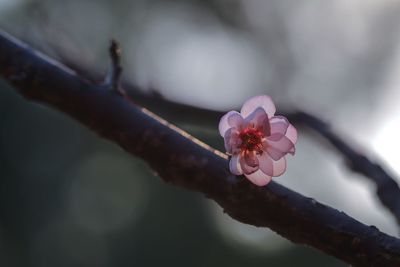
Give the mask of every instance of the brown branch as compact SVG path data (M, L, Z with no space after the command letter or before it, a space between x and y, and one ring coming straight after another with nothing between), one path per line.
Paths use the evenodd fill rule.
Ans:
M184 188L200 192L217 202L227 214L241 222L261 227L268 227L295 243L304 244L314 247L356 266L400 266L400 240L383 233L373 226L366 226L345 214L286 188L274 182L263 188L254 186L241 177L237 177L229 173L226 157L146 110L135 105L119 94L115 94L76 75L71 71L27 47L4 33L0 33L0 75L17 89L20 94L27 98L53 107L69 115L89 127L103 137L118 144L128 152L145 160L158 174L165 181Z

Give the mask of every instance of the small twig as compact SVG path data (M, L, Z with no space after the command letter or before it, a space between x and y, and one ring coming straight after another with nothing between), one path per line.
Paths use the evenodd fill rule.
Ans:
M119 44L116 40L112 39L109 51L111 62L105 81L105 85L109 87L111 89L117 92L121 92L120 81L121 76L122 72L121 61L121 49Z

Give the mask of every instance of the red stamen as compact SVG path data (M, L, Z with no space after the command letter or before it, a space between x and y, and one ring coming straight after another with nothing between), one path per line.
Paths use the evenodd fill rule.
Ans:
M240 139L242 140L241 149L244 150L252 151L256 151L258 152L262 150L262 140L264 136L262 132L263 131L258 130L254 128L245 128L239 135Z

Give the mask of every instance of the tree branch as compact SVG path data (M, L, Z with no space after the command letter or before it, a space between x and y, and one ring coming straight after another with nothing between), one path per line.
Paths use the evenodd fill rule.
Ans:
M279 234L296 243L312 246L356 266L400 266L400 240L382 233L375 227L362 224L345 214L286 188L274 182L263 188L254 186L245 179L230 174L226 156L204 144L143 108L136 106L119 94L113 93L76 75L72 71L37 52L4 33L0 33L0 75L17 89L20 94L27 98L53 107L69 115L89 127L103 137L118 144L128 152L145 160L159 175L166 182L188 189L200 192L214 200L232 217L244 223L270 228Z

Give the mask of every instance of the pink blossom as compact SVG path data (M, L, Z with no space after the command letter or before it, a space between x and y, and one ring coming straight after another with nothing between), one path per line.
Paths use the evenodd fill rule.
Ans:
M272 177L280 176L286 171L286 162L285 155L288 153L294 155L297 138L297 131L293 125L283 116L275 116L276 108L270 97L265 95L261 95L252 98L246 101L243 106L240 113L234 111L230 111L221 118L219 125L219 131L222 137L224 137L226 151L231 157L229 164L230 171L237 176L243 174L253 183L259 186L263 186L269 183Z

